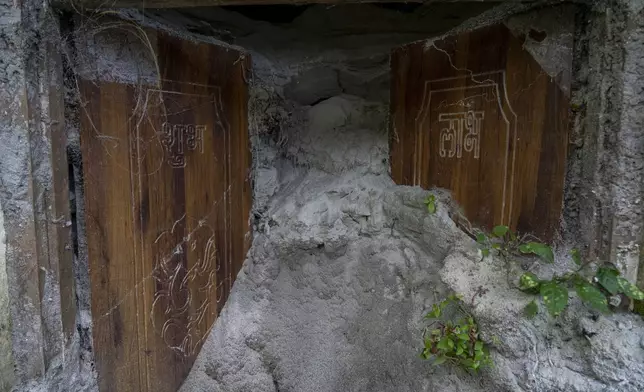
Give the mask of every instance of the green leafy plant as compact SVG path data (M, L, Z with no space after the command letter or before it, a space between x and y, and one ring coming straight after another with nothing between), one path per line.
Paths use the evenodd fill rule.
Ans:
M639 300L635 300L634 303L634 312L644 317L644 301Z
M572 249L570 256L578 268L560 275L555 275L549 279L544 279L531 272L525 272L520 276L517 288L526 293L540 297L549 314L556 316L568 307L569 294L572 290L587 305L602 312L610 312L609 299L618 295L629 298L633 301L635 311L644 316L644 292L621 276L619 271L612 267L604 266L589 274L591 263L584 263L578 249ZM432 310L424 317L432 321L425 329L423 336L424 344L420 357L427 360L432 360L433 365L439 365L447 362L459 365L468 370L475 372L486 366L493 366L486 343L481 339L478 326L472 315L465 308L461 298L456 295L451 295L440 303L434 304ZM554 264L554 253L551 247L529 234L520 236L510 230L508 226L494 226L492 233L476 232L476 240L479 245L483 258L495 253L503 259L508 267L520 256L534 256L547 263ZM526 317L533 318L539 313L539 306L536 300L532 300L524 307L523 312ZM435 195L429 195L424 201L429 213L436 213L437 201Z
M438 304L434 304L432 310L424 318L432 320L431 324L426 328L423 336L424 340L424 346L420 355L422 359L432 360L432 365L439 365L446 362L459 365L466 369L476 372L481 368L492 365L492 363L487 346L480 338L478 325L472 316L464 308L460 297L456 295L451 295Z
M523 273L520 278L518 287L521 291L540 296L548 312L554 316L558 315L568 306L569 294L573 290L581 300L590 307L603 312L609 312L609 297L621 294L635 301L644 301L644 292L621 276L617 269L609 267L603 267L598 269L592 278L586 278L589 274L584 271L588 269L589 264L582 261L581 254L578 249L573 249L570 254L573 261L579 268L574 271L570 271L560 276L556 275L550 279L543 279L530 272ZM550 264L554 263L554 253L551 247L540 242L530 235L518 236L506 226L495 226L490 234L478 233L475 240L480 244L483 257L495 252L509 264L517 255L533 255ZM531 319L539 312L539 307L536 301L531 301L524 309L524 314Z
M609 298L614 295L622 294L633 300L640 301L644 300L644 292L621 276L618 270L610 267L603 267L598 269L593 278L589 280L578 271L570 272L561 276L556 276L551 279L541 279L529 272L524 273L520 279L520 290L526 292L540 295L546 308L551 315L557 316L568 306L569 291L574 290L579 298L590 307L603 312L609 312ZM538 310L534 301L524 308L524 313L529 317L535 316Z
M487 257L494 251L507 260L511 258L511 256L519 254L530 254L535 255L550 263L554 263L554 253L550 247L539 242L535 237L529 235L518 236L505 225L498 225L493 228L490 234L480 232L476 234L476 241L481 246L481 250L483 257Z
M436 196L430 193L424 201L424 203L426 206L428 212L432 214L434 214L437 210L437 203Z

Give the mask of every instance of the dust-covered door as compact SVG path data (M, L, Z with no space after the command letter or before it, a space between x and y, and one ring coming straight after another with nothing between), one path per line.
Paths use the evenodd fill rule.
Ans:
M390 137L392 178L399 184L446 188L450 190L471 223L488 228L502 224L549 240L558 228L562 208L568 134L568 120L572 45L557 47L555 52L537 42L533 51L527 50L524 44L531 38L514 32L502 24L454 35L438 41L414 43L394 50L391 60L392 84L391 101L392 119Z
M226 299L249 246L250 162L247 117L249 59L245 53L229 47L193 42L160 33L151 33L145 38L156 54L157 82L135 84L81 80L81 142L83 158L85 214L90 277L95 361L101 392L120 391L175 392L183 382Z

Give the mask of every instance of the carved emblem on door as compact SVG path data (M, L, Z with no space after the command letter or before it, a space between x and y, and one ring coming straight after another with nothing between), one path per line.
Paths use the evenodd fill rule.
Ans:
M442 128L440 132L440 142L439 153L441 157L455 158L461 158L464 150L473 154L474 158L478 159L480 155L480 138L481 126L485 113L484 111L470 111L465 112L447 113L440 113L438 121L441 123L446 122L446 127Z
M203 140L203 136L206 130L206 125L180 124L173 124L165 121L162 126L162 143L167 154L167 163L174 168L184 168L186 165L186 151L196 151L200 153L204 152Z

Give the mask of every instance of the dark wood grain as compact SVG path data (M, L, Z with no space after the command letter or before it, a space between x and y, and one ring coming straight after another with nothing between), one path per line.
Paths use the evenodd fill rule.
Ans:
M448 188L462 207L468 219L476 225L488 228L502 223L522 232L530 232L545 240L552 239L558 229L562 206L567 144L569 98L560 78L551 78L523 47L523 42L501 24L445 38L426 47L424 43L416 43L397 49L392 53L391 132L391 171L393 179L400 184Z
M54 195L48 208L56 223L54 231L48 237L50 263L57 264L60 287L60 298L63 344L67 344L72 339L76 329L76 294L74 278L73 253L71 227L71 218L69 194L69 179L67 153L67 138L65 122L64 89L50 86L49 95L49 113L50 125L47 131L51 140L52 190ZM64 82L62 60L59 46L53 43L48 43L47 50L51 64L50 69L50 80L51 86L62 86Z
M246 119L248 98L246 78L249 62L245 54L228 48L190 42L159 33L154 40L162 78L158 86L134 86L112 83L83 81L83 99L87 102L82 127L83 159L95 351L101 391L176 391L184 380L225 301L243 261L249 245L250 177L250 153Z

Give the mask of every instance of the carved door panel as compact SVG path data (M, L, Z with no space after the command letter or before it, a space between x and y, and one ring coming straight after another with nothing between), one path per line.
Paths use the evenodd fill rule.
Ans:
M554 75L547 73L540 64L523 46L524 37L516 37L505 25L497 25L446 38L428 45L422 42L396 49L392 55L391 129L390 136L392 178L399 184L418 185L427 188L435 186L449 189L464 211L466 217L475 225L490 228L495 225L504 224L522 232L530 232L544 239L550 239L558 229L562 206L567 146L571 48L564 48L563 63L557 65L564 70Z
M80 84L84 106L81 117L81 134L95 358L101 392L112 391L175 392L185 378L226 299L249 245L250 173L250 155L247 128L247 75L249 60L245 54L233 49L189 42L159 33L154 41L162 79L157 86L136 86L116 83L84 81Z

